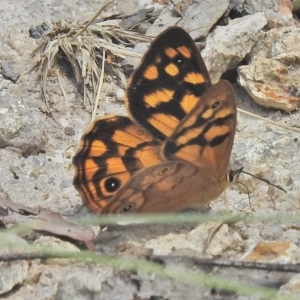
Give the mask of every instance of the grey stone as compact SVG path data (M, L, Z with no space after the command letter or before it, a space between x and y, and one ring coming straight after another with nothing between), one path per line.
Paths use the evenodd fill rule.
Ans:
M13 67L10 63L6 61L2 61L1 63L2 73L4 76L10 79L14 82L16 82L18 79L20 75L19 73L16 73Z
M289 26L297 26L297 22L293 17L292 10L293 12L293 1L289 0L268 0L264 1L256 0L246 0L244 5L246 5L256 12L265 12L268 21L267 24L269 28L273 28Z
M226 26L219 26L212 34L208 36L205 49L201 53L203 57L210 75L213 83L215 83L219 81L221 75L228 69L235 69L248 53L249 54L262 33L262 29L266 24L267 21L265 17L264 13L256 13L256 14L236 19L232 21Z
M67 135L71 136L75 135L75 131L73 127L67 126L64 128L64 133Z
M211 29L215 24L225 13L229 6L229 0L204 0L202 1L197 1L189 6L186 11L184 17L184 18L177 24L181 26L195 39L206 36Z

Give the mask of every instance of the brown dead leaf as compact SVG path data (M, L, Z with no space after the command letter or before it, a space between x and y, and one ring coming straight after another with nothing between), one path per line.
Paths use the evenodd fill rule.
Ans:
M10 199L4 198L0 196L0 222L7 225L12 224L24 226L36 231L42 231L61 236L67 237L84 243L89 250L93 249L94 234L92 230L84 226L73 223L68 220L64 218L59 214L50 210L42 208L31 208L18 203L13 202Z

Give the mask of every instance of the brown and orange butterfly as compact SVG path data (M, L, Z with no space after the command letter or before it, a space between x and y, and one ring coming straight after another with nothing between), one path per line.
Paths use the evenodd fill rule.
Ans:
M126 102L130 118L123 116L112 116L101 118L94 122L82 137L79 149L72 160L75 168L74 184L88 207L96 213L129 213L177 212L189 207L204 206L219 196L232 180L229 170L229 163L236 126L236 108L232 86L227 82L222 80L212 86L203 60L192 38L180 27L171 27L162 33L154 40L139 66L132 76L126 92Z

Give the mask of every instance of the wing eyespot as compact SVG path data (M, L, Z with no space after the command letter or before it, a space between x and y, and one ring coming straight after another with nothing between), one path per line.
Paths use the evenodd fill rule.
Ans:
M164 168L160 170L159 174L162 175L164 175L168 173L171 169L170 167L164 167Z
M104 186L107 192L112 193L116 191L120 188L121 184L121 182L118 178L114 177L110 177L106 179L104 183Z
M215 109L219 107L220 105L220 101L217 101L213 103L212 108Z
M120 213L128 213L137 206L133 203L130 203L128 204L122 208L120 209Z
M184 61L183 57L180 55L178 55L174 57L174 62L177 63L175 64L179 66L183 65Z

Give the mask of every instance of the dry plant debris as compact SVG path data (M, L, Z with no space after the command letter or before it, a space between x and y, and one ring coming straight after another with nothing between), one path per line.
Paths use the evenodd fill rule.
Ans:
M127 56L136 57L142 56L130 50L126 47L132 46L138 41L150 42L151 38L135 32L123 30L118 24L118 20L109 20L92 24L86 28L83 32L79 32L84 28L85 24L74 24L69 20L54 22L51 30L45 34L40 43L32 53L33 60L29 72L38 67L41 74L41 96L47 105L46 97L47 77L50 71L61 62L59 59L63 59L69 62L74 73L76 81L84 96L84 105L95 98L101 74L103 55L105 53L104 79L109 82L113 80L120 86L124 88L126 84L126 79L119 65L120 60Z

